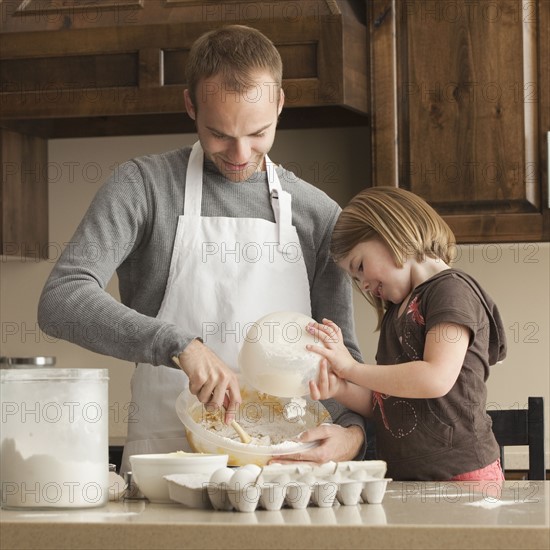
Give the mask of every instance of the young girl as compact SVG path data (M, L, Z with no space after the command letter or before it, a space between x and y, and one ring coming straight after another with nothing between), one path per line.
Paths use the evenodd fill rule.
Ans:
M318 382L310 382L311 396L316 399L334 398L353 410L375 418L377 455L388 463L388 477L405 480L503 480L499 451L486 410L486 382L490 366L505 357L506 345L503 325L496 305L473 278L450 266L455 245L454 235L442 218L424 201L412 193L399 188L377 187L363 190L344 208L335 226L330 251L338 265L349 273L370 302L378 310L380 335L375 365L361 364L354 360L345 347L339 327L328 319L308 325L307 330L319 339L322 345L310 345L308 349L323 356Z

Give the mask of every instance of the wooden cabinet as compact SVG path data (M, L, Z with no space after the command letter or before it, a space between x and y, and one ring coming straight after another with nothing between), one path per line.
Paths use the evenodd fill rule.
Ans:
M5 257L38 259L47 258L48 244L48 217L47 196L48 182L47 169L47 142L42 138L18 133L0 128L0 165L2 169L2 176L0 186L0 255Z
M204 32L226 24L245 24L259 29L271 39L280 51L284 66L283 83L287 103L279 121L279 128L301 128L368 125L368 47L365 4L361 0L204 2L189 0L0 0L1 47L0 52L0 134L3 166L19 164L21 168L38 163L47 166L46 139L53 138L195 132L194 123L185 113L183 91L185 87L184 69L191 44ZM20 170L12 171L2 185L2 254L18 256L47 248L47 201L44 192L48 175L40 167L40 179L34 183Z
M2 5L2 48L0 52L0 99L2 103L1 126L46 138L194 132L194 123L185 114L183 96L186 60L192 43L204 32L226 24L246 24L262 31L274 42L282 57L284 66L283 83L287 102L279 123L281 128L368 125L368 54L365 3L357 1L203 2L188 0L81 0L45 2L41 0L3 0Z
M426 198L446 219L461 242L541 241L550 239L547 133L550 129L550 3L546 0L409 0L261 2L199 2L192 0L81 0L48 3L42 0L3 0L1 10L0 90L3 176L2 191L2 239L4 252L16 249L17 233L27 226L21 217L25 211L41 228L32 229L35 238L47 242L43 214L48 206L36 203L44 192L32 191L35 207L26 198L33 174L27 170L27 182L4 167L36 161L22 150L32 150L46 166L45 147L47 138L192 132L193 124L183 111L184 68L189 48L201 33L227 23L244 23L262 30L277 45L284 62L283 84L287 100L279 128L305 128L372 124L372 176L374 185L400 185ZM34 243L25 236L19 242Z
M373 184L405 187L425 198L445 217L460 242L540 241L550 239L547 133L550 129L550 3L546 0L501 0L494 2L479 0L374 0L370 12L372 125L373 133Z

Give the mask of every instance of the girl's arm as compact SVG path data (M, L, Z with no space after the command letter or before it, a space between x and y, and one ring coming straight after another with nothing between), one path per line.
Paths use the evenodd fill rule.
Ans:
M354 360L340 343L341 341L339 328L332 322L324 319L324 324L309 325L308 330L322 341L323 346L308 346L309 350L318 353L327 359L335 375L364 388L397 397L416 398L436 398L447 394L458 378L469 343L469 329L465 326L453 323L442 323L435 326L427 332L423 360L391 365L377 365L361 364ZM351 395L356 390L349 390ZM339 389L338 393L344 392ZM340 396L336 399L341 400Z
M317 400L333 398L346 407L355 412L364 416L370 416L372 412L372 391L365 387L359 386L353 383L338 377L334 373L330 372L326 359L323 359L320 365L318 381L309 381L311 399Z

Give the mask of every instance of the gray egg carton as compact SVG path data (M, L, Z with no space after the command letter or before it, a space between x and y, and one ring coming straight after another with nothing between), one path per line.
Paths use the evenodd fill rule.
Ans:
M291 465L274 464L264 467L253 481L245 483L211 483L207 476L193 477L184 474L165 476L169 486L170 498L190 508L211 508L224 511L254 512L258 509L273 511L279 510L284 506L301 510L307 506L330 507L337 503L345 506L361 504L378 504L382 502L387 484L391 479L385 478L386 464L382 461L352 461L336 463L332 462L317 466L307 464Z

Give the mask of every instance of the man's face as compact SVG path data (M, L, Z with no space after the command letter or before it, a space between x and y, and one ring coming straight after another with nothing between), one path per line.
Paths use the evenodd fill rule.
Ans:
M265 156L271 148L274 140L277 121L285 99L281 89L280 96L268 72L258 72L254 79L255 85L242 94L230 91L219 76L200 81L196 91L196 105L192 104L187 89L185 93L186 112L195 120L198 135L206 157L214 163L221 174L233 182L241 182L251 177L254 172L265 170Z

